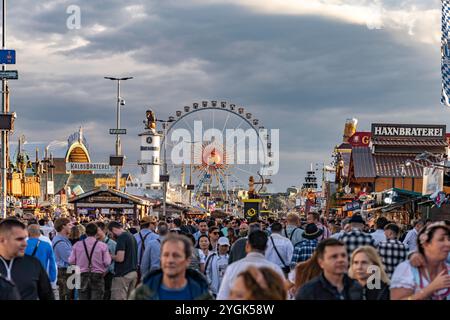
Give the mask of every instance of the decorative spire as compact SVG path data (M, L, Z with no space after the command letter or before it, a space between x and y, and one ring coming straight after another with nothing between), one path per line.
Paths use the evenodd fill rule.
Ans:
M78 139L81 144L83 141L83 130L82 126L80 126L79 131L79 135Z

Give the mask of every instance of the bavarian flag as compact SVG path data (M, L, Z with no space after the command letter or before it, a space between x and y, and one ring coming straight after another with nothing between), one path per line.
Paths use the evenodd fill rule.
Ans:
M447 106L450 106L450 46L450 0L442 0L442 20L441 51L441 64L442 84L442 88L441 103Z

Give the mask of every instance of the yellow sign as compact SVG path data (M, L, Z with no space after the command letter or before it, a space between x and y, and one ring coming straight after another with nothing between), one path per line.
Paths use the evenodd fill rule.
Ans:
M250 208L247 212L247 215L250 217L252 217L256 215L256 210L254 208Z
M96 178L95 181L95 187L100 187L103 185L105 185L109 187L115 187L115 178ZM120 187L126 187L126 180L125 178L121 178L120 181Z

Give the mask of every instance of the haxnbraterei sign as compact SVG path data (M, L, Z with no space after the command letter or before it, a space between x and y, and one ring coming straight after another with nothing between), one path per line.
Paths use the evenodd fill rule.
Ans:
M69 172L78 171L93 171L96 173L111 173L114 171L112 167L107 163L85 163L69 162L67 163L66 164L66 171L71 171Z
M372 137L406 137L427 138L444 139L446 134L446 125L416 125L394 124L372 124Z

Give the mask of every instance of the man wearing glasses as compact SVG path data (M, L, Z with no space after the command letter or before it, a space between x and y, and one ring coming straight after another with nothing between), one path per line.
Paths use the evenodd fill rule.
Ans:
M209 232L208 234L210 242L212 249L211 251L217 253L218 243L218 241L220 237L220 232L218 227L217 226L213 226L209 228Z

